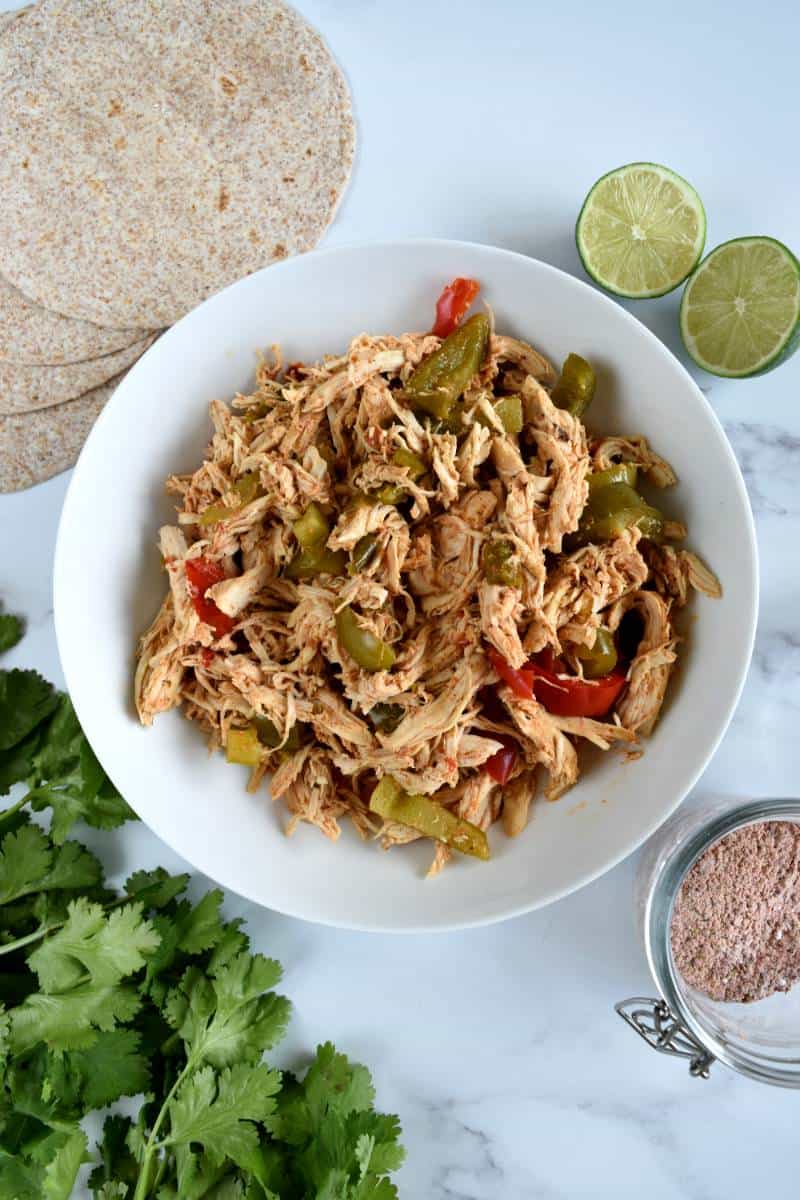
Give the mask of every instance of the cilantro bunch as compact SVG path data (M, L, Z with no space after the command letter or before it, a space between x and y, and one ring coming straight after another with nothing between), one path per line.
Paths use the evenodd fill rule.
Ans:
M223 919L221 891L210 891L195 904L185 897L189 876L171 876L162 869L135 872L118 895L106 886L99 858L67 835L77 818L108 829L132 815L94 757L68 701L33 672L0 670L0 794L21 782L29 789L0 816L0 1194L6 1200L69 1200L82 1163L93 1162L89 1183L96 1200L390 1200L398 1195L388 1176L403 1160L398 1119L375 1111L371 1075L324 1043L302 1079L268 1066L263 1055L280 1041L289 1020L290 1002L273 990L281 978L280 964L252 951L240 921ZM99 1144L92 1153L81 1122L87 1113L116 1104L123 1097L138 1097L105 1117ZM52 809L49 834L32 821L29 809Z

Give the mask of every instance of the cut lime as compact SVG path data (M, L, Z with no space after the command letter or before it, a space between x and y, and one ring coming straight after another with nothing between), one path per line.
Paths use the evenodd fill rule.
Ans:
M784 244L768 237L755 236L730 240L717 247L706 257L688 283L682 298L680 314L681 333L686 349L698 365L715 374L730 377L752 376L773 369L792 354L800 342L800 263Z
M699 195L685 179L665 167L650 163L632 163L618 168L601 177L590 190L579 215L576 227L577 248L587 273L606 290L627 298L645 298L663 295L677 287L697 265L703 250L706 227L705 212Z

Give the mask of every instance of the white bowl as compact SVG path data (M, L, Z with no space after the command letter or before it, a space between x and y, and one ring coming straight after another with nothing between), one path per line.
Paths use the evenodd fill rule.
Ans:
M444 930L496 921L549 903L592 880L634 850L673 811L706 766L733 713L749 664L757 614L757 560L752 518L741 474L718 420L690 376L655 336L612 300L555 268L505 250L456 242L425 240L337 249L298 257L244 279L204 303L165 334L127 375L99 419L80 458L65 501L55 559L55 619L61 658L77 714L103 766L143 821L195 867L245 897L281 912L336 926L385 931ZM286 813L270 802L266 787L253 797L245 791L247 772L206 753L200 732L176 712L160 717L149 731L138 726L131 701L135 642L156 612L166 586L156 547L157 528L174 516L162 484L169 473L191 471L201 462L209 434L207 402L250 387L258 349L279 341L288 361L341 352L360 331L397 333L427 327L440 286L458 274L476 277L501 329L530 340L558 363L573 349L596 364L599 386L589 421L595 429L644 434L677 469L681 484L661 499L667 512L688 522L692 545L717 572L725 588L722 601L695 600L689 641L662 720L640 760L625 764L619 755L595 755L576 788L558 803L536 802L530 827L515 841L493 831L489 864L460 858L432 882L422 878L432 855L428 845L383 851L358 839L348 822L337 845L306 825L288 840L281 831Z

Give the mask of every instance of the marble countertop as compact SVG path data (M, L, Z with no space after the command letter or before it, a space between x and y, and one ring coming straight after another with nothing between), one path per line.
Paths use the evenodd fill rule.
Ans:
M800 1095L753 1084L717 1066L708 1082L691 1081L684 1065L649 1053L612 1013L615 1000L653 990L632 919L633 858L587 888L550 908L492 928L448 935L393 938L319 929L228 898L228 912L245 916L255 944L283 961L295 1013L285 1055L296 1060L326 1037L373 1068L381 1108L401 1113L409 1158L398 1179L402 1196L416 1200L730 1200L767 1191L773 1200L796 1195L796 1145ZM322 31L349 75L361 136L353 183L324 244L413 235L448 236L509 246L580 275L572 231L580 200L599 173L640 157L669 164L695 183L707 205L709 247L734 235L764 232L800 249L800 162L785 131L796 117L797 8L790 1L762 6L756 22L748 5L677 0L667 8L564 2L546 8L520 0L384 3L379 0L301 0L299 7ZM754 660L737 715L690 803L706 803L712 795L792 795L800 777L800 485L800 356L776 373L748 382L699 379L726 429L745 474L758 526L762 580L761 616ZM67 475L30 491L0 498L0 594L9 610L27 614L29 631L7 665L33 666L62 683L53 627L50 571ZM181 868L180 860L141 825L89 838L118 877L136 864ZM677 334L678 294L630 308L684 360Z

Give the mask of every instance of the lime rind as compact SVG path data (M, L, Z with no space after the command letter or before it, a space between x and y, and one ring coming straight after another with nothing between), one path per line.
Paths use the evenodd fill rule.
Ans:
M675 172L659 164L644 162L635 162L618 167L599 178L587 194L576 224L576 244L584 268L594 281L612 294L633 299L653 298L671 292L690 275L700 260L705 240L706 217L701 198L689 182Z
M689 280L683 294L680 310L680 332L686 351L698 365L710 373L727 378L745 378L767 373L787 360L800 347L800 262L784 244L770 236L753 235L730 240L713 249L700 264Z

